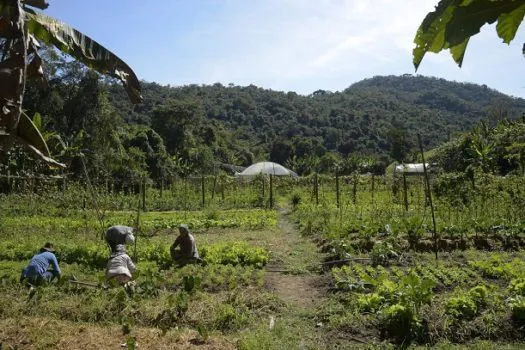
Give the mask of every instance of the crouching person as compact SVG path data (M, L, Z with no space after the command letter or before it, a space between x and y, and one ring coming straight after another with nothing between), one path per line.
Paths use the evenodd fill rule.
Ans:
M191 263L203 262L199 256L196 245L195 239L189 230L188 225L182 223L179 227L179 235L174 242L170 248L170 252L171 256L175 263L181 266Z
M132 244L135 239L132 232L133 228L126 226L113 226L106 231L105 238L111 249L111 254L107 263L106 278L108 282L115 282L122 285L127 284L132 278L132 273L136 272L136 267L129 255L127 253L126 244Z
M39 253L33 256L30 262L22 271L20 279L21 283L25 281L32 285L39 285L43 283L49 283L55 279L59 279L61 273L55 253L54 245L48 242L40 249ZM52 270L48 270L51 265Z

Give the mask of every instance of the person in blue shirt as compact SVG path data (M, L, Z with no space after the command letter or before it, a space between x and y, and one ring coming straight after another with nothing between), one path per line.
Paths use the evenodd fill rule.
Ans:
M32 284L40 284L43 282L51 282L54 278L59 278L61 273L57 259L54 253L55 250L53 244L48 242L41 248L39 253L33 256L30 262L22 271L20 279L21 282L26 281ZM48 271L48 269L51 264L52 269Z

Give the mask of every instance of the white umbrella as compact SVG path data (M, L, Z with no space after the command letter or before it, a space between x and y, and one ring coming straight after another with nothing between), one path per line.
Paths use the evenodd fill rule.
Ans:
M251 178L260 174L270 175L270 207L273 207L273 185L272 176L292 176L297 177L296 173L292 171L277 163L271 162L260 162L252 165L245 169L243 172L236 174L236 176ZM264 198L264 180L262 189Z
M270 162L261 162L253 164L240 173L238 173L238 176L255 176L261 174L265 174L277 176L292 176L297 177L297 174L291 170L286 168L278 163Z

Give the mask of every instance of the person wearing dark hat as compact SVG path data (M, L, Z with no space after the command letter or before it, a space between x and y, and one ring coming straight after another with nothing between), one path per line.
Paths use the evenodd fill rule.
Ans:
M30 262L22 271L20 279L21 282L26 281L32 284L40 284L43 282L50 282L56 278L59 278L61 273L55 253L54 245L48 242L41 248L39 253L33 256ZM51 264L52 269L48 271L48 269Z
M193 262L201 262L196 246L195 239L190 232L187 224L181 224L179 227L179 235L171 246L170 249L170 253L173 260L180 265L184 265Z

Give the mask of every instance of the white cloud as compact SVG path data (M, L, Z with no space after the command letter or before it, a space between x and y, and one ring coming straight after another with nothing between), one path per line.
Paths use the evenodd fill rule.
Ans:
M223 4L221 11L204 18L196 24L191 32L185 34L188 56L194 57L189 68L183 71L188 80L176 83L211 83L219 81L225 84L232 82L242 85L255 84L263 87L309 93L317 89L341 90L358 80L376 75L414 73L412 62L413 39L419 25L426 14L434 8L437 0L274 0L233 0ZM448 53L427 54L418 73L445 77L449 79L475 81L502 89L503 85L480 70L481 64L476 62L491 55L480 53L480 47L494 47L500 40L494 38L493 29L488 29L471 41L465 60L467 66L460 70L455 65ZM496 65L497 59L488 57Z

